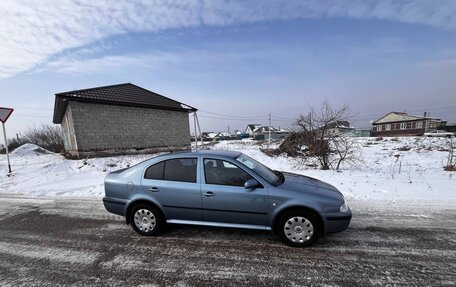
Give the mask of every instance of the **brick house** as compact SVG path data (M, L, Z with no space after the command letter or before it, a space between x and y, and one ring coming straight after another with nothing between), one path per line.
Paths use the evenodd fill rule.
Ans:
M140 87L129 83L59 93L55 95L53 123L63 126L65 149L70 156L77 157L93 155L107 155L133 153L166 150L175 150L186 149L190 147L189 113L198 111L194 108Z
M424 116L417 116L409 115L404 112L391 112L376 121L371 124L373 125L372 132L372 136L420 136L428 131L437 129L444 128L446 124L446 122L439 119L428 117L426 113L424 113Z

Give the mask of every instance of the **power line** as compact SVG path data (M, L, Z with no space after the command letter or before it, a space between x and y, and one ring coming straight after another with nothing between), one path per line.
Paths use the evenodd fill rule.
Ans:
M251 119L245 118L234 118L224 117L220 117L210 116L200 115L199 117L211 119L228 120L235 120L246 121ZM255 120L267 120L267 118L255 118Z
M296 118L292 119L293 118L288 118L280 117L272 116L273 119L280 120L289 120L293 121L297 119Z
M222 114L208 111L199 109L198 111L214 115L219 116L231 118L240 118L249 119L264 118L266 117L267 119L268 115L266 114L267 115L249 116L244 116L234 115Z

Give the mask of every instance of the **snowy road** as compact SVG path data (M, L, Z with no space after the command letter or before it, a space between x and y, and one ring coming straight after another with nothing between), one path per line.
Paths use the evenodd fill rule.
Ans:
M0 198L0 286L67 285L79 286L96 285L122 286L145 285L204 285L208 286L245 284L250 286L269 285L319 285L336 286L404 284L417 285L443 285L454 286L456 282L456 209L451 206L447 208L391 207L368 206L362 202L352 202L354 216L352 224L347 231L322 238L315 246L305 249L296 249L285 246L275 237L265 232L183 226L171 226L163 237L149 238L137 236L124 222L123 218L108 214L97 199L32 199L3 194Z

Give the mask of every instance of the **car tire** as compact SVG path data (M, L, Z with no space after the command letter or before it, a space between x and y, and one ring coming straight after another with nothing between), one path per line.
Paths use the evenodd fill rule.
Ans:
M134 207L133 207L130 213L130 222L134 230L139 234L145 236L155 236L161 234L163 231L165 222L162 213L158 209L151 205L145 204L140 204Z
M307 211L292 211L284 214L280 219L278 223L277 229L279 236L284 243L290 246L295 247L304 247L309 246L315 242L318 238L320 234L321 230L321 225L315 214L311 212Z

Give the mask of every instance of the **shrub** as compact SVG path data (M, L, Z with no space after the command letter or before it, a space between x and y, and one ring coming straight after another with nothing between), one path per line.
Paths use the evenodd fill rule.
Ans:
M22 145L26 143L27 143L24 139L20 138L13 138L8 140L8 148L9 152L10 152ZM6 149L3 147L0 151L1 154L5 154L6 153Z
M54 125L43 125L39 127L28 128L21 136L19 136L16 138L8 140L8 148L10 152L22 145L26 143L31 143L39 146L47 150L58 153L64 151L64 145L63 132L60 126ZM5 149L0 151L0 152L5 154Z

